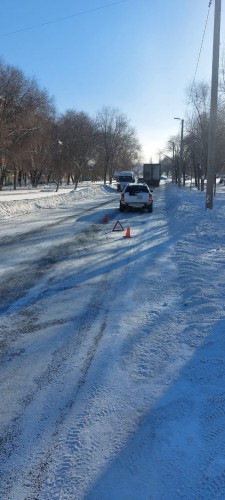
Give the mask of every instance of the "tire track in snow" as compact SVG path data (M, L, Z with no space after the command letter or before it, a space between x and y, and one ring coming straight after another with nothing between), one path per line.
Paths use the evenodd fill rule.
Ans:
M29 419L29 412L31 415L37 410L40 415L39 404L39 399L45 392L48 403L43 405L39 425L33 429L33 436L38 435L41 443L44 428L48 424L46 416L51 414L51 407L55 407L57 417L52 419L51 423L56 429L52 436L57 435L57 427L61 425L65 416L71 409L76 399L78 393L84 384L87 374L95 355L97 349L105 328L105 320L100 311L109 290L108 273L105 273L101 283L101 287L96 295L95 287L89 303L87 306L88 313L84 313L80 316L75 317L76 321L80 326L76 332L76 337L72 334L67 341L58 349L54 352L52 361L45 371L35 380L36 387L33 391L26 395L20 403L20 413L14 417L8 429L5 429L4 438L5 447L2 447L1 452L3 457L2 468L6 476L5 486L7 490L11 487L16 478L18 481L20 475L19 468L13 472L10 463L10 455L14 453L14 459L20 447L19 441L29 443L30 439L29 435L26 435L26 425L22 423ZM71 359L78 354L83 360L80 366L77 367L77 373L72 392L62 396L64 387L66 386L66 377L70 377L71 367ZM35 461L35 465L30 474L33 478L32 483L33 485L35 476L38 484L45 468L43 464L47 464L51 453L47 452L47 463L41 452L39 452ZM55 398L55 393L59 393L59 399L56 405ZM85 240L86 245L90 243L90 238ZM17 351L15 355L20 356L22 351ZM30 323L26 330L33 329ZM38 324L38 329L42 328L42 324ZM39 442L36 448L42 448ZM32 461L34 457L30 457L27 461ZM82 240L82 247L84 246L84 240ZM66 319L71 322L71 317ZM95 332L93 337L90 332ZM6 457L8 457L8 463L6 463ZM17 330L17 336L19 336L18 328ZM50 394L53 389L53 396ZM26 308L22 314L25 314ZM19 454L17 458L19 462Z
M88 371L91 365L105 329L105 318L101 319L100 305L106 295L108 286L108 276L105 276L104 282L102 282L101 291L89 305L89 312L77 319L81 325L75 336L71 335L68 341L55 351L52 362L36 381L36 387L34 391L28 394L20 403L20 412L13 420L9 428L4 430L4 444L2 441L0 467L6 477L1 486L3 491L13 491L13 482L20 484L24 473L25 489L27 484L34 489L38 489L50 460L54 441L57 440L58 430L75 403L78 394L85 382ZM75 374L71 367L71 359L77 355L84 361L77 368L77 373L70 391L65 390L69 378ZM20 464L19 451L24 441L32 449L35 443L35 456L29 456ZM26 422L37 412L39 422L34 422L34 428L30 427L27 433ZM10 455L13 454L13 464L16 456L20 466L12 470ZM44 430L48 424L48 418L53 430L47 437ZM43 447L43 439L49 441L49 446L47 453L42 451L47 446ZM52 414L53 407L55 412L55 418ZM28 473L27 469L34 462ZM95 330L94 336L89 334ZM26 483L30 475L31 480Z
M143 279L144 290L151 291L150 296L143 296L143 303L148 303L148 315L143 318L140 310L138 315L133 309L129 319L129 308L124 308L124 323L120 321L119 327L115 328L115 336L119 335L123 336L123 329L126 333L127 339L120 354L121 376L121 382L125 380L129 372L129 391L125 394L126 381L124 388L115 387L113 381L103 384L101 378L93 383L87 400L82 402L83 411L70 415L49 470L47 480L41 494L43 499L58 498L64 495L70 498L76 495L77 500L85 498L89 487L97 476L109 467L115 457L132 437L135 428L143 421L146 413L159 395L158 390L162 376L170 384L170 378L173 371L170 367L171 349L176 346L179 329L173 331L173 319L170 314L170 306L177 298L177 291L173 279L177 276L174 268L169 278L164 272L167 268L167 263L162 249L162 262L158 259L159 251L158 248L152 262L151 277ZM132 270L133 264L128 255L126 271L127 279L135 293L135 280L132 282ZM159 281L155 282L152 288L152 276L156 271L154 265L155 259L161 271ZM139 272L136 278L140 281L146 261L141 264L141 244L138 250L139 256ZM155 385L155 390L150 397L149 393L149 384ZM120 293L123 297L123 280L121 276ZM134 470L136 460L130 457ZM131 304L135 303L133 297L129 297ZM139 401L140 390L142 394L142 401ZM103 439L107 440L107 445L103 444ZM102 428L102 437L98 427ZM124 305L123 300L121 305L122 311ZM171 283L173 287L171 293ZM128 420L128 411L130 416Z

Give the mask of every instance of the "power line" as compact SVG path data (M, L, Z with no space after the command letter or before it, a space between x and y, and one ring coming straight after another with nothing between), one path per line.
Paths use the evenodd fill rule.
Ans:
M201 44L198 57L196 68L193 80L193 84L194 84L198 68L200 60L202 49L204 41L206 30L208 22L210 9L212 2L212 0L210 0L208 7L208 9L207 16L203 33Z
M201 56L203 45L205 37L206 30L208 22L210 10L210 8L212 4L212 0L210 0L208 5L208 9L206 18L205 25L203 33L200 47L198 57L195 71L191 87L191 93L194 86L197 73ZM187 109L186 109L185 114L186 116L187 110ZM188 105L187 106L188 108Z
M6 37L15 34L35 29L52 24L63 21L86 14L105 9L109 7L117 5L128 1L130 0L118 0L118 1L105 5L101 6L91 9L79 12L75 14L68 16L60 18L35 25L9 32L4 34L0 34L0 38Z

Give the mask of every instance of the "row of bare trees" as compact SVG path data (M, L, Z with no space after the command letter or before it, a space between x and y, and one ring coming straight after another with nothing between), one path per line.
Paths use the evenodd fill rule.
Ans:
M210 87L208 83L204 82L195 82L187 91L187 101L189 112L188 117L185 116L184 129L185 131L183 141L183 170L182 175L184 184L187 175L195 179L195 185L199 188L204 189L204 180L207 175L208 137L208 133L210 109ZM224 65L223 63L220 75L218 102L218 109L216 151L216 174L225 174L225 74ZM167 153L161 152L164 156L162 162L167 170L172 171L173 178L177 182L180 156L180 135L171 138L168 142Z
M102 179L111 181L115 170L130 169L133 164L137 162L141 149L134 130L129 124L127 117L115 108L103 106L92 119L86 112L71 109L59 116L57 112L53 101L46 91L41 90L34 79L28 79L20 69L8 65L0 60L0 191L9 177L14 179L14 189L18 184L30 182L35 188L42 179L56 183L57 188L62 181L66 179L68 183L72 181L76 187L79 181L88 178L93 180Z

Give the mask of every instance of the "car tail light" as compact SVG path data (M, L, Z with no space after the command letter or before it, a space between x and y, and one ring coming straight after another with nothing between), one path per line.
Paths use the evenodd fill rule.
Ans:
M124 202L124 192L121 196L121 201Z
M152 195L150 193L149 198L149 202L152 203Z

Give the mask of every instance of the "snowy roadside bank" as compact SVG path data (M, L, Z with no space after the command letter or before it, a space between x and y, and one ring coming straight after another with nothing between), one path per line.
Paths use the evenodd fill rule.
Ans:
M88 196L88 199L97 198L107 195L108 190L114 193L115 189L108 186L100 185L92 185L78 188L75 192L74 189L64 189L57 192L50 190L38 190L34 191L24 190L16 192L4 192L0 193L0 215L1 219L5 219L19 215L22 215L40 210L41 209L50 209L59 207L61 205L66 204L68 207L73 205L77 201L85 200Z

